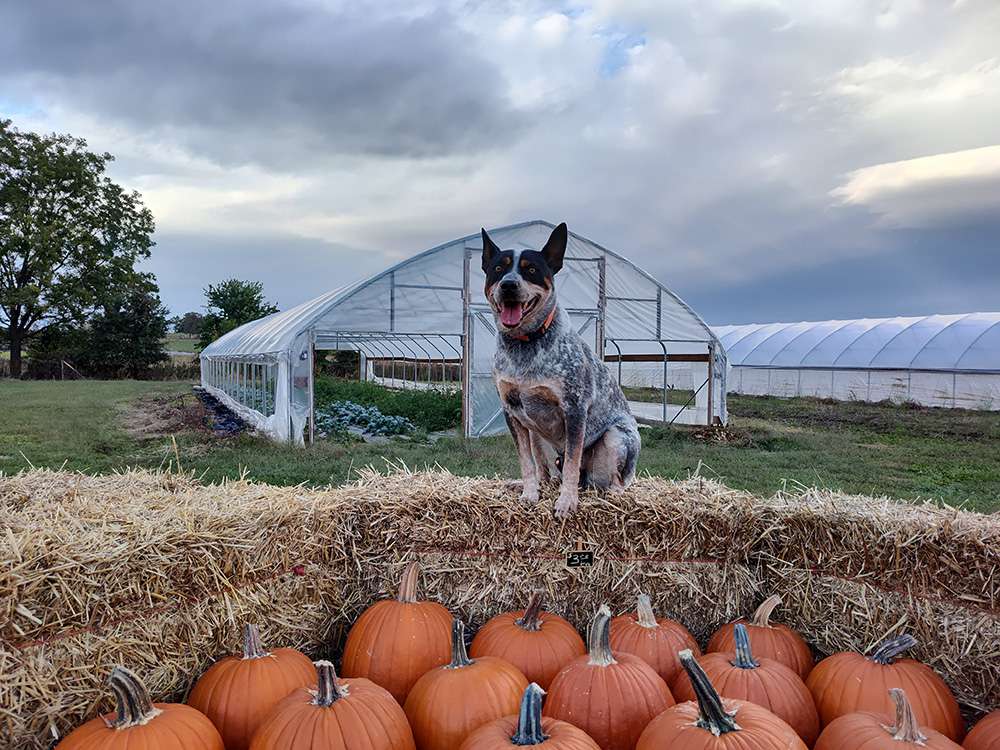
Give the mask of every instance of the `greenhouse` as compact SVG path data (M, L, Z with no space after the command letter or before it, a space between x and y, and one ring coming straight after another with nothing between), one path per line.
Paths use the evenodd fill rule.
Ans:
M808 396L846 400L910 402L930 406L992 410L1000 410L1000 313L972 313L968 314L725 326L713 328L727 352L731 368L728 381L730 392L749 395Z
M368 279L342 287L300 305L241 326L206 347L200 355L202 386L260 431L277 440L303 443L315 437L313 382L317 351L357 351L360 377L398 388L462 388L462 433L471 438L504 432L506 427L491 371L497 333L492 312L483 295L485 280L481 267L482 240L479 232L424 251ZM621 383L627 366L653 367L660 374L656 385L628 392L634 414L643 422L709 424L726 422L726 356L722 345L702 319L673 292L623 257L571 231L564 264L556 279L557 297L582 336L603 358ZM543 221L533 221L489 230L494 241L503 248L537 249L544 245L554 225Z

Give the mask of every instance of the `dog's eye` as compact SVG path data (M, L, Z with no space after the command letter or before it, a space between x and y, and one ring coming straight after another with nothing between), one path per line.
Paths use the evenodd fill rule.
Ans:
M503 271L502 266L498 265L495 268L495 272L499 273Z
M533 275L534 274L536 273L536 269L532 267L529 267L527 270L528 273Z

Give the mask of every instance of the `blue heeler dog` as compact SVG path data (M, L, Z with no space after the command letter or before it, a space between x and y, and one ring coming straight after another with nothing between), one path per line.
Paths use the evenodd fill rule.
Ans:
M565 518L577 508L580 486L620 492L634 480L640 441L637 425L620 387L612 378L608 369L572 326L569 316L558 307L553 277L561 270L569 236L565 222L556 227L542 250L501 250L482 229L482 264L486 277L485 295L494 311L499 331L494 374L508 425L518 451L523 483L522 500L531 503L538 502L540 483L561 480L561 490L554 509L556 517Z

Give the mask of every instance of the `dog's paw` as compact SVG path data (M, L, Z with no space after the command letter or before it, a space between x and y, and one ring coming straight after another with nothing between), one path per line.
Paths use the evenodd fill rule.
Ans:
M579 504L578 493L571 491L564 490L560 494L554 506L554 514L557 519L566 519L575 511Z
M509 480L505 482L504 486L506 490L511 491L519 491L523 490L524 484L523 480L518 479L516 480Z
M522 502L528 505L534 505L539 501L540 497L539 489L536 487L529 487L525 486L522 490L520 498Z

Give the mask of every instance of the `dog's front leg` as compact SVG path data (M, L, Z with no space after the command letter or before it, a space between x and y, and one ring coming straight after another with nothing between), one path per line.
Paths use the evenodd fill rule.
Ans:
M505 411L505 417L516 447L521 471L523 484L521 496L522 501L531 504L537 503L539 499L539 484L536 466L532 454L530 433L517 419L512 417Z
M566 518L576 509L579 503L579 485L586 426L586 413L581 410L566 410L565 417L565 447L560 494L554 509L557 518Z
M536 476L540 485L546 484L555 480L552 471L553 467L550 466L550 460L546 451L543 438L537 433L531 433L529 430L531 445L531 451L533 458L536 472Z

